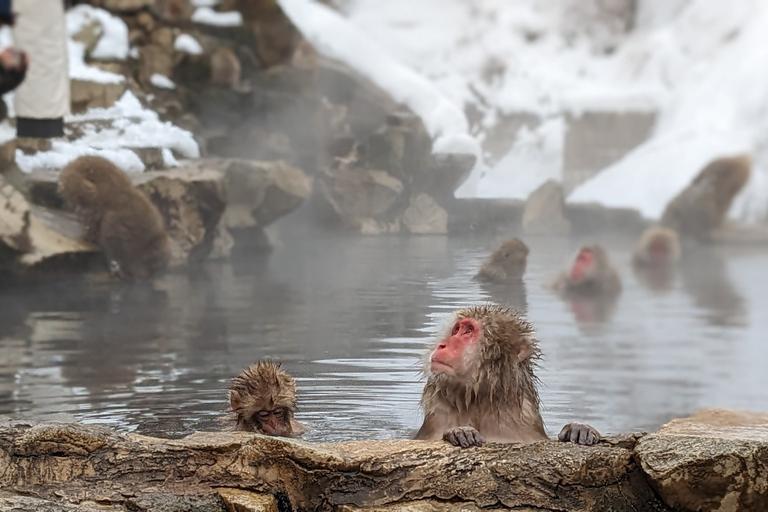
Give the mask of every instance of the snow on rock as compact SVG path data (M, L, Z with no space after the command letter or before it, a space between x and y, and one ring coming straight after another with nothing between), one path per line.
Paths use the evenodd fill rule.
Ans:
M125 80L124 76L114 73L108 72L86 64L84 60L85 48L83 44L72 40L68 40L69 74L71 79L101 83L121 83Z
M196 7L213 7L217 6L220 2L220 0L191 0L191 4Z
M150 76L150 81L152 85L159 88L172 90L176 88L175 83L171 79L166 76L159 74L155 73Z
M549 179L562 180L562 160L565 131L565 122L562 116L545 121L533 131L524 126L518 131L512 149L489 170L484 175L477 188L477 196L490 198L499 197L501 191L505 197L523 199Z
M349 23L335 11L323 5L303 0L279 0L282 9L300 31L321 53L345 63L371 80L389 94L394 100L405 104L421 117L434 142L432 151L443 153L470 153L481 157L480 146L476 139L469 134L469 124L461 106L447 97L429 80L417 72L402 64L363 32Z
M16 128L9 123L8 119L4 119L0 124L0 144L3 144L15 138L16 136Z
M241 26L243 21L241 13L237 11L221 12L215 11L209 7L198 7L193 14L191 18L193 22L210 25L219 26Z
M16 152L17 165L26 173L38 168L60 169L70 161L82 155L93 154L104 156L127 172L140 172L144 170L144 165L135 153L125 148L132 147L157 147L164 148L163 155L167 164L172 165L176 162L172 152L187 158L196 158L200 156L199 148L191 133L168 122L161 121L157 113L143 107L137 98L130 92L126 92L112 107L91 109L84 113L67 116L65 122L80 124L83 134L79 139L72 141L54 141L52 149L46 152L39 152L33 155L24 155L21 151Z
M199 42L192 36L188 34L179 34L174 41L174 49L177 51L193 55L199 55L203 53L203 49Z
M125 60L128 56L129 48L128 27L120 18L111 14L105 10L84 4L80 4L67 11L66 17L67 31L70 37L78 33L86 26L92 23L97 23L100 30L100 35L97 43L90 55L91 58L101 60Z

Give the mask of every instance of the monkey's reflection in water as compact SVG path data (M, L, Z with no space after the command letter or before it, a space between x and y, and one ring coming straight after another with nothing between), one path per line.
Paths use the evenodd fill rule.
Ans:
M744 299L735 288L729 277L726 264L722 257L712 247L696 246L695 250L686 248L681 269L681 273L683 288L693 299L696 306L704 311L706 321L712 325L719 326L744 326L748 324L748 319Z
M89 308L82 313L82 321L75 349L69 350L61 372L70 386L87 388L94 400L113 391L122 391L134 384L138 373L145 361L157 361L159 354L163 353L170 327L170 309L166 293L155 289L151 283L136 283L89 293L94 299Z

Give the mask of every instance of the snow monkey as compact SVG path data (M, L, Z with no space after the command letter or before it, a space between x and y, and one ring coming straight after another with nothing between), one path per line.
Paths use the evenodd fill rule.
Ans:
M520 282L526 269L527 259L529 252L529 248L519 238L513 238L503 241L500 245L483 264L474 279L485 282L506 283L511 283Z
M714 159L702 170L687 188L670 201L661 217L661 225L675 230L682 236L690 236L699 240L706 241L710 239L713 230L721 226L734 198L747 182L750 176L752 163L748 155Z
M641 267L668 267L676 264L680 261L681 251L679 238L676 232L668 228L653 226L647 229L641 236L633 250L633 265Z
M607 252L599 245L594 245L583 246L579 251L569 270L563 272L557 276L549 283L549 287L561 293L571 295L596 296L609 296L618 294L621 289L621 280L610 259Z
M532 325L506 307L494 306L475 306L456 311L444 332L440 334L427 355L423 371L428 378L420 401L426 417L415 439L430 440L444 439L457 447L480 446L485 442L530 443L548 439L540 412L540 405L534 368L540 355ZM593 427L571 422L563 428L558 437L562 441L568 441L588 445L595 444L601 436Z
M146 196L134 188L128 176L115 165L105 158L90 155L80 157L68 164L59 175L59 191L66 205L75 212L86 231L86 238L99 246L105 255L112 275L126 279L148 279L168 266L171 254L163 218L157 209Z
M231 409L236 417L236 430L256 432L274 436L291 437L304 431L304 427L293 419L296 408L296 388L295 379L281 369L280 365L267 361L258 361L242 371L232 382L229 389L229 400Z

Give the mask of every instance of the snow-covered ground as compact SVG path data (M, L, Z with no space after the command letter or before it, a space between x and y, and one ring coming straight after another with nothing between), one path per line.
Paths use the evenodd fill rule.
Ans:
M545 179L562 177L565 112L577 113L589 109L614 111L656 110L660 113L653 138L571 193L568 201L596 201L605 205L636 207L648 218L657 218L665 205L712 157L747 151L753 156L756 171L731 213L746 220L764 217L768 206L768 111L768 3L763 0L639 0L635 26L628 34L614 28L621 16L597 18L597 0L398 0L348 0L342 4L346 21L312 0L280 0L284 10L321 52L348 62L398 98L408 103L433 126L445 121L442 112L450 112L452 135L465 141L458 151L467 151L467 135L479 144L504 114L523 113L534 114L542 124L520 130L509 153L490 169L481 162L458 195L523 198ZM471 106L482 115L479 124L471 128L454 114ZM622 5L620 0L601 4Z
M60 169L73 159L86 154L96 154L109 159L127 172L141 172L146 168L136 153L127 148L161 148L166 166L178 165L174 154L189 158L199 157L199 148L191 133L160 119L157 113L143 106L131 92L127 92L110 108L93 108L84 113L65 116L67 130L77 124L78 139L72 140L54 140L50 151L27 155L18 149L16 153L16 163L25 173L41 168ZM101 70L86 63L86 46L82 41L78 41L81 31L92 31L100 36L88 57L99 60L124 60L129 58L130 52L127 27L121 19L102 9L83 4L70 9L66 16L68 35L69 74L72 79L101 83L122 83L126 79L121 75ZM153 75L150 80L155 87L170 88L176 87L169 78L161 75ZM0 126L0 141L14 138L15 130L5 120ZM182 51L197 51L199 45L190 35L183 39L180 35ZM12 36L9 30L0 30L0 46L12 45ZM13 117L12 92L4 97L9 107L9 115Z

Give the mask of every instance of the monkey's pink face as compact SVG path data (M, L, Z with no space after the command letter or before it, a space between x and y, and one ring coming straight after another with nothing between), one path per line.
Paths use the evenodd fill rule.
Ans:
M457 377L464 376L467 357L476 349L478 341L482 335L482 324L473 318L464 318L456 321L452 328L450 336L440 342L430 356L430 369L432 373L443 373Z
M570 277L571 281L575 283L580 283L590 274L594 261L594 256L591 250L586 249L582 249L577 256L572 267Z
M262 432L267 435L278 436L283 436L290 435L290 421L288 417L287 409L278 407L272 410L263 410L256 413L257 426L258 424Z
M666 263L670 256L670 251L668 245L662 240L655 240L650 246L648 251L651 261L655 263Z

